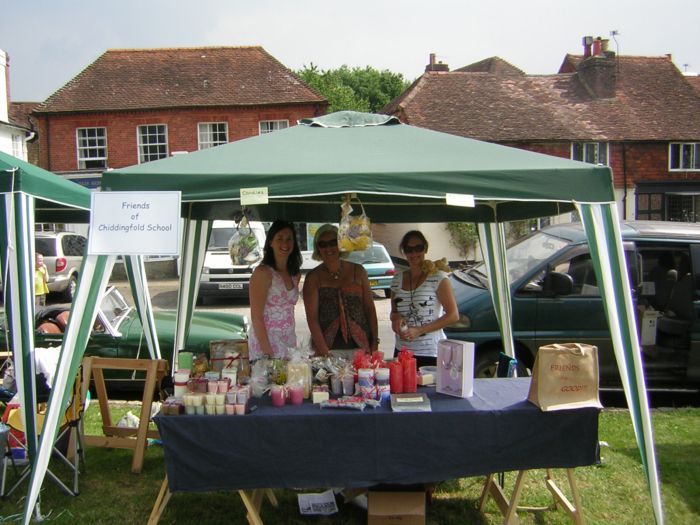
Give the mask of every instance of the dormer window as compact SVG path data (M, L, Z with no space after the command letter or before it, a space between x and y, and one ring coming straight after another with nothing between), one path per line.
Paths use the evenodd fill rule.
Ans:
M700 143L696 142L692 143L669 143L669 171L695 171L700 170Z
M571 148L571 159L594 164L598 164L607 166L609 157L608 152L608 143L602 142L573 142Z

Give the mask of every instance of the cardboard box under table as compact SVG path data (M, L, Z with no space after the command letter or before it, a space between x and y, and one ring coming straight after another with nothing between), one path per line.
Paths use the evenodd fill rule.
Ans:
M247 416L155 416L163 443L167 483L163 490L168 493L236 490L250 499L256 490L271 488L366 487L382 484L417 484L507 471L543 468L571 468L595 463L598 438L598 409L588 408L544 413L527 401L529 378L475 379L473 397L466 399L437 394L432 387L421 387L419 391L427 393L431 402L432 412L394 413L388 405L362 411L323 409L309 403L273 408L267 398L252 400L259 408ZM372 446L356 446L360 442Z

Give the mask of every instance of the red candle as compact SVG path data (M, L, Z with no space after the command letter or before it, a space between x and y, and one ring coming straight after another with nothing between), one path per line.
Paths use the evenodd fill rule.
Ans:
M403 367L401 363L397 361L389 362L390 376L390 389L391 393L403 393Z
M415 357L410 357L405 359L403 363L403 391L409 393L413 393L417 391L417 365Z

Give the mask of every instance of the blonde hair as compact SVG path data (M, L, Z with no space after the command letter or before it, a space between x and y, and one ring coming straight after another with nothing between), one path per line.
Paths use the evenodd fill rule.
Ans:
M314 236L313 244L314 248L312 258L317 261L322 261L318 248L318 242L321 236L329 232L334 232L338 237L338 227L328 223L321 226L316 232Z

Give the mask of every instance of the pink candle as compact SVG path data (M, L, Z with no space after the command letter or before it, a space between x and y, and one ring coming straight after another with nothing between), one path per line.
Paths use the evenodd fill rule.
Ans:
M290 385L288 387L289 393L290 403L294 405L299 405L303 403L304 395L304 389L303 385Z
M283 385L272 385L271 390L272 405L277 407L284 406L286 397L285 388Z

